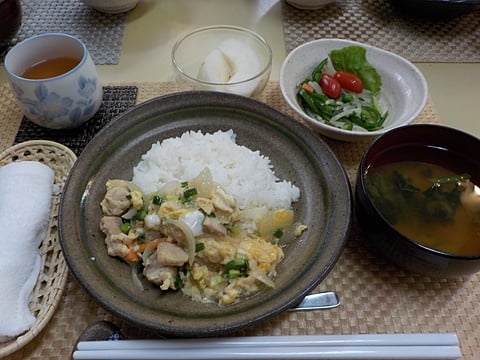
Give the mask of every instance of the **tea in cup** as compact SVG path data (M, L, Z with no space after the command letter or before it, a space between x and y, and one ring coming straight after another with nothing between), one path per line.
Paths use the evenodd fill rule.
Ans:
M100 107L102 102L103 91L99 77L92 59L84 43L72 35L57 33L49 33L31 37L16 45L7 53L4 64L9 80L10 86L19 105L27 119L40 126L52 129L61 129L78 127L93 117Z

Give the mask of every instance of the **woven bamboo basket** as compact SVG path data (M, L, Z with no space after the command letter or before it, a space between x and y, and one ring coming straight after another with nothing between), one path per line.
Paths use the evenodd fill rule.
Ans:
M68 174L76 159L76 155L68 148L58 143L50 141L39 140L35 141L28 141L12 146L0 154L0 166L19 161L38 161L52 168L55 174L54 185L59 188L52 196L50 219L46 237L38 248L42 261L42 267L32 294L30 309L37 319L35 323L29 330L8 342L0 343L0 358L5 357L21 348L37 336L51 319L59 303L67 281L68 269L64 258L62 254L57 231L57 218L61 192L66 181Z

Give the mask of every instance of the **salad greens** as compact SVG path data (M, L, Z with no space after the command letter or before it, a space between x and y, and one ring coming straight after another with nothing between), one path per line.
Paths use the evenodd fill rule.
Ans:
M330 53L330 59L336 71L342 70L356 75L362 79L365 89L369 90L374 95L379 95L382 86L382 82L381 78L373 66L369 64L366 58L366 49L360 46L349 46L344 48L336 50L332 50Z
M297 95L299 103L308 115L328 125L347 130L353 130L354 126L360 127L368 131L381 130L389 112L382 113L377 97L381 90L382 84L381 78L374 68L369 64L366 58L366 50L360 46L348 46L341 49L331 51L328 58L321 61L313 70L310 77L305 79L298 87ZM340 72L345 72L359 78L363 85L362 91L358 93L342 88L339 97L333 98L327 95L329 89L323 87L322 78L326 76L334 77ZM329 66L329 59L336 72L334 76L328 74Z

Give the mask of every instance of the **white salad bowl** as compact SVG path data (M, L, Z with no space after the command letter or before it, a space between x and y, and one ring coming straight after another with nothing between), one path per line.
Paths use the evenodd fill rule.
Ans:
M428 86L424 76L417 67L407 60L391 52L363 43L340 39L321 39L305 43L290 52L282 64L280 72L280 84L282 95L288 104L302 119L311 128L321 134L330 138L343 141L357 141L370 137L376 137L391 129L412 123L425 107L428 97ZM369 64L375 68L382 81L382 87L377 99L383 112L388 111L388 115L381 129L373 131L369 131L361 129L347 130L334 127L307 115L299 102L297 96L298 87L305 79L310 77L312 72L318 64L328 57L331 51L353 45L361 46L366 49L366 57Z

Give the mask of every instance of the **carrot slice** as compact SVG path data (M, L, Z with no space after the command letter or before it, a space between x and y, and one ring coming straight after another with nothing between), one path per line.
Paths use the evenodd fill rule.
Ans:
M127 252L127 253L124 258L128 263L133 263L137 261L138 261L138 256L136 252L131 249Z
M158 238L148 242L143 243L139 245L137 251L141 253L143 253L146 249L155 250L162 239Z
M309 93L314 93L314 88L311 86L305 83L303 83L302 86L303 89Z

